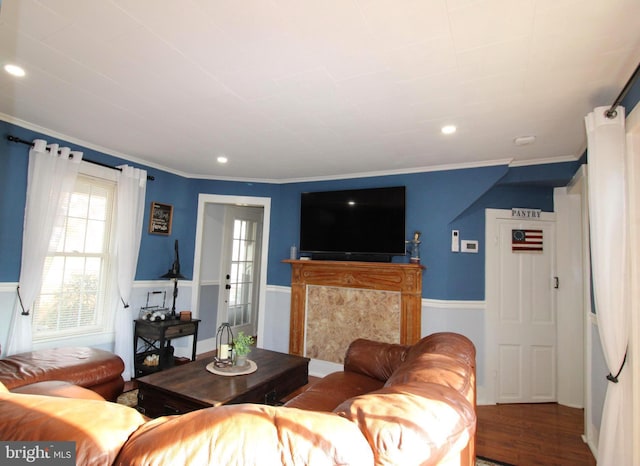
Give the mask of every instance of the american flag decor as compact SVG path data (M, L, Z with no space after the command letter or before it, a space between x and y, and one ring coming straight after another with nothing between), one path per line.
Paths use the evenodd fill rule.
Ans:
M543 230L518 229L512 229L512 252L543 251Z

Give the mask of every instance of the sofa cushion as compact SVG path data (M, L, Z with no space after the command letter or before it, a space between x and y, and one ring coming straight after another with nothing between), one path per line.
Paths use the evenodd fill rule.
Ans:
M177 416L159 418L149 422L134 433L119 454L116 464L126 466L137 464L160 465L363 465L372 465L373 453L356 425L332 413L313 412L284 407L278 407L250 404L238 404L200 410Z
M403 345L386 343L363 339L356 339L349 346L346 353L344 365L344 371L357 372L379 380L385 382L400 365L405 360L407 352L410 347Z
M469 366L475 368L476 356L475 347L471 341L463 335L451 332L437 332L429 335L423 338L409 349L406 360L425 353L435 353L444 355L448 355L458 360L464 361Z
M4 441L76 441L76 463L84 465L108 465L113 463L120 449L134 431L145 422L144 417L134 409L121 405L100 400L72 399L30 394L0 393L0 438Z
M336 413L357 424L372 447L374 452L376 465L434 465L452 453L462 451L475 433L475 416L473 407L462 395L452 388L435 383L416 383L387 386L375 392L347 400L336 409Z
M404 364L390 377L384 386L400 385L410 383L435 383L451 387L466 397L473 396L474 391L473 384L473 374L469 366L447 355L424 353L408 361ZM473 399L468 398L470 402Z
M63 381L44 381L18 387L12 390L13 393L30 394L54 396L68 398L88 399L99 400L105 400L102 396L91 390Z
M124 364L119 357L107 351L88 347L73 347L69 348L57 348L16 354L0 360L0 379L8 389L31 383L48 380L64 380L85 387L100 384L111 380L120 377L124 369Z
M383 382L379 380L359 373L351 372L336 372L330 374L319 380L302 393L287 402L285 406L295 408L311 410L331 412L346 399L376 390L383 386Z
M473 345L466 337L457 334L442 332L425 337L408 351L406 359L387 381L385 386L400 385L410 383L435 383L451 387L466 397L469 402L475 406L475 349Z

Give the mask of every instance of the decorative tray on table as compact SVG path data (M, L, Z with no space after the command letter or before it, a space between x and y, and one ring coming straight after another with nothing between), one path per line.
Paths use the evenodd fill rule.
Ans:
M230 376L245 375L253 373L257 370L257 365L254 361L247 359L247 363L243 366L236 366L234 365L217 367L215 361L210 363L206 366L206 370L214 374L224 376Z

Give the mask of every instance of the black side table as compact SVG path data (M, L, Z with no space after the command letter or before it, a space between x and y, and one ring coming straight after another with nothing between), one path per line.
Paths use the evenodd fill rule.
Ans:
M135 325L133 346L134 350L135 378L174 366L173 348L170 344L172 339L193 335L192 355L191 360L195 360L199 318L186 321L180 320L167 320L154 322L146 320L138 319L133 321ZM146 356L157 356L157 364L145 364Z

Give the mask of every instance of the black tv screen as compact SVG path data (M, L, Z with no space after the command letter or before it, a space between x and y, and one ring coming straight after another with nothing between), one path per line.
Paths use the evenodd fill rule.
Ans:
M392 187L301 193L301 203L300 252L312 253L312 258L339 260L391 260L391 255L405 255L405 186Z

